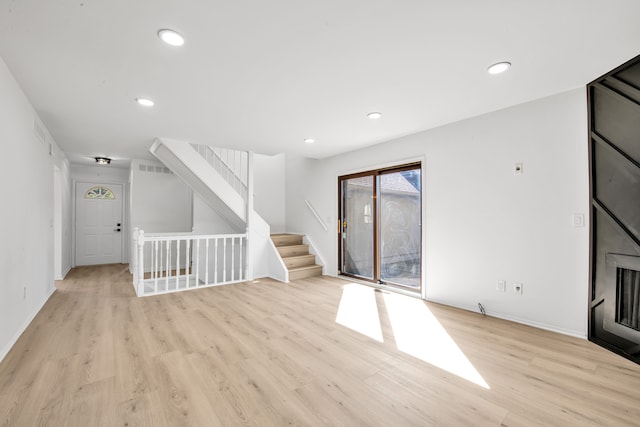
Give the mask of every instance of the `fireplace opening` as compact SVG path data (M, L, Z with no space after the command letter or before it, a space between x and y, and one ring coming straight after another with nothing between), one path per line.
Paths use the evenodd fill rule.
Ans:
M640 271L624 268L617 268L617 303L616 322L624 326L640 331Z

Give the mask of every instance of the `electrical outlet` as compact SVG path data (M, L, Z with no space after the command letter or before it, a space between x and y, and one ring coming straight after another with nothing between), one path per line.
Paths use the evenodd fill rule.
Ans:
M496 291L501 292L506 292L506 281L503 280L499 280L498 282L497 280Z
M521 283L514 283L513 288L513 292L516 294L523 294L523 284Z

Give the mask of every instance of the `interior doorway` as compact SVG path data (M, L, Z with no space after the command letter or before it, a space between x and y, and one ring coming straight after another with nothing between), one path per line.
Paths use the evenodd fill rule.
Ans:
M76 241L76 247L75 265L79 266L88 265L122 263L122 250L123 242L122 238L123 222L123 186L119 184L102 184L78 182L75 189L76 229L75 235Z
M421 292L422 241L421 222L422 215L421 164L415 163L397 167L374 170L339 177L339 272L344 275L417 293Z

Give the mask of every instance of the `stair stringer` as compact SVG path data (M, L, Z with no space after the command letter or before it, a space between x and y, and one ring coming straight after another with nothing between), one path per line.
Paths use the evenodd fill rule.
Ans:
M206 203L238 229L246 229L247 210L246 202L233 188L189 143L158 137L150 149L151 153L180 178L194 191L200 195ZM270 277L281 282L288 282L288 271L271 240L270 235L270 225L253 209L250 219L248 235L251 258L247 281L257 277Z
M252 244L254 277L270 277L274 279L285 283L289 282L289 272L278 252L270 237L270 227L262 217L254 211L250 223Z
M188 143L164 138L157 138L149 151L190 187L194 191L199 194L208 205L219 213L238 229L244 229L246 225L246 203L243 199L207 161L195 150Z

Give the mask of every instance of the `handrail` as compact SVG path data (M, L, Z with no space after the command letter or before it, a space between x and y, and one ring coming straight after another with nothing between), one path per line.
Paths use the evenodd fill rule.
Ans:
M317 212L309 201L305 199L305 202L307 206L311 211L317 220L326 232L327 230L328 232L328 228L327 226L321 218Z
M208 145L198 144L190 144L231 186L242 198L246 200L248 196L248 173L249 169L248 160L248 152L214 147Z
M200 235L192 234L164 233L145 233L142 241L153 241L182 240L189 239L196 240L194 239L202 240L206 239L223 238L242 238L246 236L244 233L230 234Z

